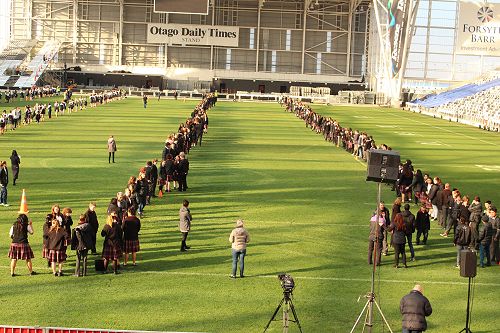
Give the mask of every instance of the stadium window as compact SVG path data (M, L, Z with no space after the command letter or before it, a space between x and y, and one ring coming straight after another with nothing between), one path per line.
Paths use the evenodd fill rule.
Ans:
M231 68L231 57L232 49L227 49L226 52L226 70L230 70Z
M159 13L159 23L163 23L163 24L167 23L167 14L165 13Z
M255 28L250 28L249 31L249 47L250 49L254 49L255 47Z
M354 30L357 32L361 31L360 30L360 22L361 24L360 20L360 16L359 14L355 14L354 17Z
M285 49L288 51L292 50L291 49L291 30L286 30L286 42Z
M336 15L338 16L335 16L335 24L337 28L341 28L342 22L342 17L340 15Z
M271 72L276 72L277 56L277 51L275 50L272 51L271 62Z
M322 53L320 52L317 53L316 64L316 74L321 74L322 55Z
M105 46L102 42L100 45L99 54L99 63L100 65L104 65L105 57Z
M331 52L332 40L332 32L330 31L328 31L326 37L326 52Z
M159 64L163 64L164 58L164 45L160 45L158 48L158 62Z

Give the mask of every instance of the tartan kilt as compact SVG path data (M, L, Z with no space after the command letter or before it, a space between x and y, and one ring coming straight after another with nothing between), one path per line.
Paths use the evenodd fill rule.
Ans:
M60 263L61 263L67 260L66 249L58 251L59 250L48 250L47 260L51 262Z
M32 250L29 244L27 243L11 243L10 249L8 254L9 258L19 260L26 260L34 258L34 255Z
M138 252L140 251L140 247L139 240L125 240L124 249L124 253L131 253Z
M105 244L103 249L102 256L104 259L109 260L116 260L122 257L122 251L120 247L116 247L108 244Z
M48 255L49 251L44 244L42 251L42 258L48 258Z
M167 175L166 178L166 182L169 182L173 181L173 175Z

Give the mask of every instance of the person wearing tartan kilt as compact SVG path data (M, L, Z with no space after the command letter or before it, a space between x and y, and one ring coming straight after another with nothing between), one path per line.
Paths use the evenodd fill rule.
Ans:
M101 236L105 238L104 243L102 255L104 262L105 268L107 269L110 260L112 260L113 270L115 274L119 274L118 268L119 264L119 260L122 255L122 246L123 232L121 227L121 223L118 220L116 212L111 212L107 219L106 223L103 228L101 232Z
M128 211L128 216L124 220L123 224L124 244L124 251L125 255L124 260L124 266L126 266L128 261L129 254L132 253L133 266L136 266L136 258L137 254L140 250L139 238L138 236L141 226L140 220L135 215L136 212L134 207L130 207Z
M60 226L64 225L63 224L63 216L61 212L60 211L60 207L58 204L54 204L51 209L51 213L47 214L45 223L43 227L43 241L42 258L46 258L48 261L48 267L51 267L51 262L48 257L48 240L47 235L52 224L52 220L55 219L59 222Z
M11 258L11 263L10 268L12 277L16 276L15 271L17 260L26 260L27 266L31 276L36 274L32 267L32 258L34 258L34 255L28 241L28 233L33 234L32 220L28 220L27 214L20 214L15 222L12 226L9 233L12 240L8 256Z
M63 263L65 262L67 257L66 253L67 243L70 237L64 227L62 227L57 219L52 219L51 226L47 234L47 244L48 254L47 258L51 263L52 269L54 276L63 276L62 269Z

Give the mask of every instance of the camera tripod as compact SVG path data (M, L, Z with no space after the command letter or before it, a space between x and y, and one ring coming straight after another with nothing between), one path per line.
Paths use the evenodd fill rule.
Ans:
M294 307L292 300L292 291L286 291L286 289L283 293L283 297L265 328L263 332L266 332L270 325L272 321L275 321L276 316L282 306L283 314L283 333L287 333L289 326L289 322L293 322L297 324L300 332L302 333L301 325ZM289 314L290 310L292 312L293 320L289 319Z

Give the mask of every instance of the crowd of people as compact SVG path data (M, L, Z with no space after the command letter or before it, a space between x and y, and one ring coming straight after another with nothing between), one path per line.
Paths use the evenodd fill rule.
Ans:
M90 99L90 106L93 107L110 102L110 101L124 98L124 94L121 90L105 91L98 93L92 93L89 97L81 96L77 98L73 98L73 94L71 90L67 90L62 100L58 101L43 103L36 103L33 105L26 105L23 110L19 107L15 107L8 111L4 109L0 117L0 135L5 134L9 130L13 131L20 126L43 122L47 118L57 117L66 113L70 114L74 112L81 111L86 109ZM44 97L59 96L58 90L54 88L45 87L47 88L33 88L33 90L26 91L26 95L21 91L21 98L26 98L30 101L34 99ZM11 94L17 95L17 92L12 92Z
M76 250L76 261L75 276L84 276L87 272L87 257L90 252L102 258L102 271L106 273L110 262L115 275L120 273L120 259L124 257L123 265L128 266L130 256L134 267L137 263L137 254L140 250L139 234L141 227L140 217L143 218L145 207L151 203L151 198L156 197L156 187L159 183L158 195L169 192L171 183L181 191L186 191L187 187L186 177L190 166L185 156L191 148L202 143L203 134L208 132L208 110L216 104L213 95L209 95L198 104L185 123L180 125L177 133L170 134L167 140L160 168L156 167L157 159L147 161L145 166L140 169L138 175L130 177L124 190L119 192L111 199L106 211L106 221L101 230L103 241L102 253L97 254L97 237L100 227L94 202L90 203L87 211L79 216L77 226L73 228L72 209L68 207L62 209L56 203L46 217L43 229L43 242L42 255L55 276L63 276L63 264L67 259L67 248ZM27 216L27 211L20 210L20 215L9 231L12 241L9 253L11 260L11 275L16 277L15 268L18 260L26 260L30 274L35 275L31 260L34 256L28 241L29 234L34 232L32 223ZM185 199L179 213L179 228L182 235L181 251L185 252L190 248L186 243L192 219L189 209L189 202ZM241 250L239 256L242 263L243 257ZM240 271L243 276L243 264ZM97 259L96 268L100 266Z
M435 221L442 230L441 237L451 237L457 250L456 268L460 266L460 250L469 249L480 252L480 267L489 266L500 263L499 241L500 237L500 219L497 215L497 208L489 200L482 204L479 195L470 196L462 194L459 189L445 182L439 177L432 177L413 166L410 159L400 165L398 179L393 188L397 195L390 212L381 202L378 219L375 212L370 222L370 230L368 256L368 264L380 264L381 254L388 255L389 248L393 246L395 254L394 267L399 267L399 257L402 257L403 267L407 267L405 246L408 245L411 261L415 260L415 250L413 246L412 234L416 232L416 245L427 245L431 221ZM377 146L374 139L365 132L343 127L335 120L329 117L324 117L314 112L310 106L291 98L284 98L280 102L286 111L294 113L297 117L305 121L307 127L319 134L323 135L324 139L333 143L360 159L367 160L370 149L392 150L387 145L383 144ZM415 216L411 211L410 202L420 206Z

